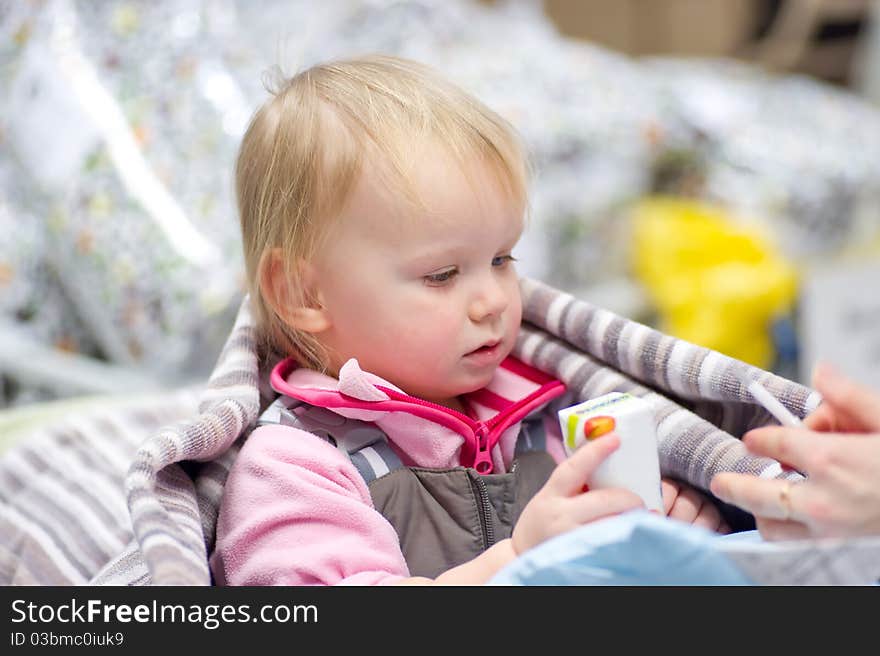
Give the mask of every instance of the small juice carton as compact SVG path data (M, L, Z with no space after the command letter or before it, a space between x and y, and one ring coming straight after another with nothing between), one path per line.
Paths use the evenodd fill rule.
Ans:
M566 453L570 456L582 443L613 431L620 437L621 446L597 467L587 484L592 489L619 487L631 490L642 498L647 509L664 513L656 432L653 408L648 401L625 393L614 392L557 411Z

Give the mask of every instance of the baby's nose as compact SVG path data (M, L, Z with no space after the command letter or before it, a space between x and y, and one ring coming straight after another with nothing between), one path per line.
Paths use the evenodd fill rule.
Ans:
M496 283L481 287L471 302L469 310L470 318L474 321L480 321L492 316L498 316L506 309L509 303L507 295L502 287Z

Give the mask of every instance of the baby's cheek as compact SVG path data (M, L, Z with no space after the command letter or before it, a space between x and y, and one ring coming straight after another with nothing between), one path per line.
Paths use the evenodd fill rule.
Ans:
M452 336L446 335L436 331L419 331L411 330L400 334L397 339L392 339L386 347L390 359L398 361L401 369L406 371L409 377L430 379L443 374L450 360L450 354L455 348L455 342Z
M442 314L435 314L422 316L419 327L413 327L407 339L411 341L414 347L421 350L426 357L442 357L446 354L455 350L460 347L460 322Z
M518 331L520 325L522 320L522 307L521 300L518 289L517 290L506 312L508 320L508 327L510 331L514 332Z

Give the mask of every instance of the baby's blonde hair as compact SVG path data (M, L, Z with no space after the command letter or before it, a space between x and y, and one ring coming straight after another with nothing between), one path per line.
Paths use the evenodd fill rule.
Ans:
M510 124L471 95L447 81L431 69L415 62L388 56L372 56L317 65L275 85L270 99L256 112L242 141L236 165L236 186L249 291L261 341L271 350L295 357L302 366L324 371L328 356L315 336L288 325L268 302L262 288L261 263L265 253L279 247L285 259L285 273L296 296L289 301L301 305L309 302L301 285L297 285L298 263L311 261L334 217L340 213L367 157L373 170L382 169L391 188L418 204L411 177L413 145L428 141L443 146L462 166L477 161L487 165L495 175L503 192L525 209L527 165L521 144Z

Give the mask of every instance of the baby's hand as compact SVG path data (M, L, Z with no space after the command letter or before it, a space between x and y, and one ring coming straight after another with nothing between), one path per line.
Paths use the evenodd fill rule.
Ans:
M705 528L723 534L729 533L730 529L724 521L720 512L707 496L696 489L684 483L670 479L661 478L661 486L665 513L668 517Z
M607 488L583 492L583 486L601 462L620 446L619 437L612 432L599 438L586 443L573 454L557 466L546 483L525 507L513 530L512 543L514 551L519 555L550 538L597 519L645 506L640 497L633 492L620 488Z

